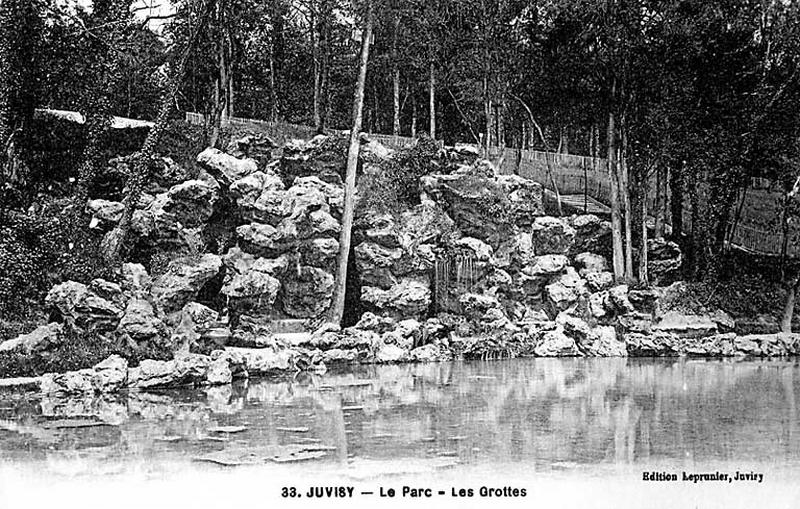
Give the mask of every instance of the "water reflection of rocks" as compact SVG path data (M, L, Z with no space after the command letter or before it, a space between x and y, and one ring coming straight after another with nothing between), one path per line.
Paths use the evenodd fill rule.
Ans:
M87 473L126 471L127 465L161 461L188 461L202 458L225 464L310 460L337 468L343 463L410 459L435 465L517 463L528 470L544 470L571 465L699 461L754 460L794 457L798 449L797 366L790 362L654 361L627 359L536 359L485 363L452 363L363 367L347 374L307 375L291 380L255 381L197 390L60 398L6 395L0 402L0 449L7 461L46 461L49 469L58 472L61 463L85 462Z

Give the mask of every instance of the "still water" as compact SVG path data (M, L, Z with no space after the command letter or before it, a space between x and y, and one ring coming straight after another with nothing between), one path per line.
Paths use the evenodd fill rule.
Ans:
M800 365L792 361L720 361L609 359L522 359L506 361L363 367L343 373L245 382L229 387L114 396L54 399L22 394L0 395L0 507L233 507L237 505L303 507L446 506L583 507L800 507ZM306 495L311 486L344 486L374 493L349 499L281 498L284 486ZM759 480L694 482L682 480L693 473L764 476ZM481 498L480 487L525 489L526 497ZM402 497L402 486L433 489L433 498ZM679 481L643 482L644 472L676 474ZM457 497L461 489L473 491L473 496ZM392 487L396 497L379 497Z

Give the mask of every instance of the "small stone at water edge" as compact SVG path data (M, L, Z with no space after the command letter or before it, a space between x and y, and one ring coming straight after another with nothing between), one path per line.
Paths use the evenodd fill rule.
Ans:
M276 427L275 429L278 431L290 432L301 433L305 433L309 431L309 428L305 427Z
M209 428L208 432L225 433L237 433L242 432L247 430L247 428L243 426L219 426L217 427Z

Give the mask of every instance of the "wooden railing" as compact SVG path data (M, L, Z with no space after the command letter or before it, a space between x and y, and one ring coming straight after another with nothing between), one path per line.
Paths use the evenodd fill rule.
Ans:
M230 126L248 129L257 129L266 134L281 146L291 139L310 139L317 134L315 128L309 126L287 123L235 117L229 117L223 121L223 126ZM417 142L417 138L378 134L369 134L369 137L392 149L400 149L414 146ZM206 117L201 113L185 112L185 118L186 122L193 125L206 125ZM336 132L345 133L350 131L338 131L326 129L324 133L329 134ZM439 142L442 147L443 142Z

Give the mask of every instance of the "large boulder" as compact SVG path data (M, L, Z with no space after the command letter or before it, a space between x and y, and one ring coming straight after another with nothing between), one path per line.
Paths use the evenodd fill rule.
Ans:
M245 158L241 159L225 153L215 148L208 148L197 156L197 162L203 167L223 185L229 186L235 181L245 177L257 171L258 167L257 163L254 159Z
M534 350L535 355L542 357L554 357L579 356L580 354L574 339L565 333L563 328L560 327L543 333Z
M678 337L666 332L658 331L656 332L647 334L639 333L628 333L624 335L624 341L629 355L634 356L652 357L663 356L678 356L680 349Z
M147 389L168 388L189 385L198 385L205 382L211 359L206 356L194 354L187 354L170 361L146 360L142 361L139 366L128 370L128 383L130 387L140 389Z
M103 393L115 392L127 386L128 377L127 360L117 355L113 355L91 368L61 373L47 373L41 377L40 390L45 396L65 396L78 394Z
M125 208L123 203L101 199L96 199L87 201L86 212L92 216L89 227L93 229L107 229L117 224L121 219Z
M362 287L361 300L369 306L383 314L394 317L407 318L420 317L426 313L431 303L431 292L429 286L422 282L410 279L404 279L387 290L368 286Z
M495 247L508 235L512 224L510 216L511 206L504 187L496 179L478 171L465 171L447 175L430 175L422 177L421 182L424 192L441 204L446 212L455 222L464 235L477 238Z
M675 278L679 273L683 260L682 253L678 245L674 242L665 240L664 238L648 239L648 275L652 284L664 284L669 282Z
M618 339L615 327L611 326L598 326L591 330L587 336L580 341L580 348L587 356L604 357L626 357L628 354L625 342Z
M58 345L62 342L63 326L58 323L50 323L38 327L31 332L0 343L0 352L5 352L19 349L27 353L41 352L46 351Z
M330 307L334 285L334 279L333 275L319 268L310 266L300 266L296 272L291 272L283 281L283 290L282 299L283 309L288 315L298 318L313 318L321 316L323 312Z
M94 293L84 284L72 281L68 281L53 287L48 293L45 299L46 304L50 307L66 321L84 329L93 329L101 331L109 331L115 329L122 315L122 311L119 307Z
M183 182L170 188L167 194L169 199L165 207L165 211L172 214L184 227L194 227L205 223L212 215L218 196L218 189L215 182L211 182L204 180L195 179Z
M328 237L306 240L299 244L298 248L300 256L300 264L307 265L325 269L332 270L335 265L339 252L339 244L338 240Z
M290 349L254 348L227 347L221 357L228 359L231 364L243 366L248 376L261 376L296 370L295 360L296 352Z
M520 226L529 226L534 222L535 218L544 215L543 187L540 183L515 175L502 175L498 177L498 181L505 190L511 205L511 220L516 224Z
M545 291L548 303L553 311L554 314L567 309L577 302L580 298L588 296L588 290L585 282L576 271L572 267L568 267L565 272L552 283L545 287Z
M367 241L359 244L354 248L356 265L360 279L363 285L375 286L384 289L390 288L399 281L395 271L395 266L403 255L403 251L400 247L394 248L388 248L376 243Z
M128 361L118 355L112 355L93 367L92 384L96 392L103 393L115 392L127 386L128 366Z
M180 310L187 303L195 299L204 285L217 276L222 266L222 261L219 256L212 254L204 254L198 259L181 259L172 261L168 266L166 273L156 279L152 284L151 293L154 303L159 310L165 313L171 313Z
M325 182L340 184L343 178L346 162L346 144L344 138L332 136L318 135L307 141L298 139L292 140L284 146L280 164L282 177L287 185L291 185L297 177L315 176Z
M536 255L557 254L566 254L572 249L575 237L575 230L561 219L549 216L536 217L531 227L531 239L533 251Z
M129 300L122 318L119 323L118 330L137 342L147 341L160 336L167 336L167 331L166 326L156 315L154 308L146 299L137 297Z
M584 252L590 252L605 255L609 255L611 250L611 226L609 221L602 220L597 216L590 214L570 216L567 220L567 224L575 231L574 241L569 254L573 255Z

